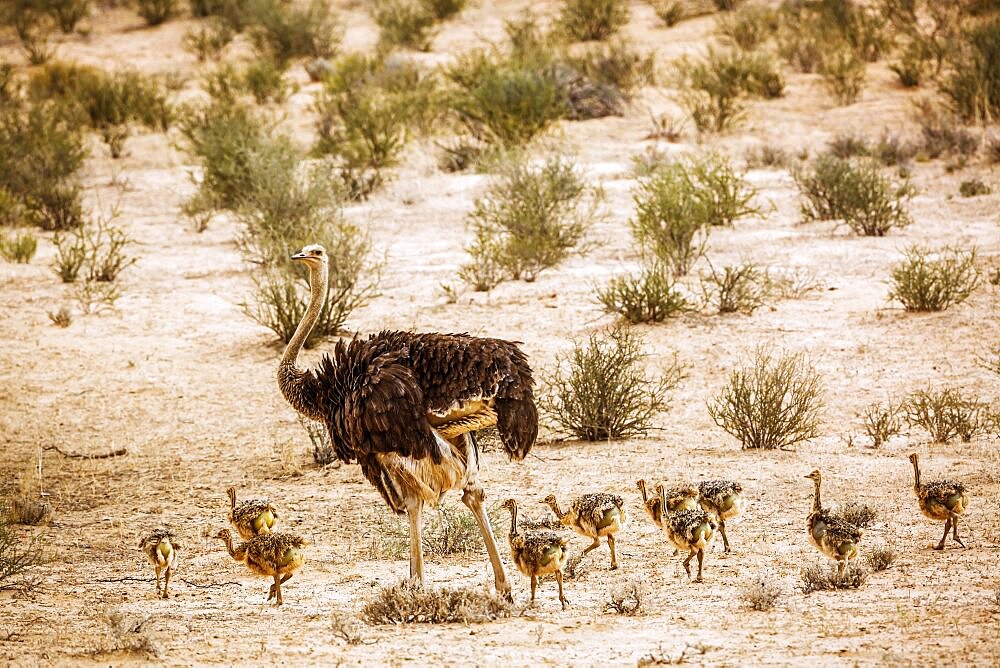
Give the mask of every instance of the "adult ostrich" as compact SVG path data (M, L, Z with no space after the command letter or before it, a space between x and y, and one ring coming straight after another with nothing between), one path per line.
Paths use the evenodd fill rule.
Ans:
M436 505L448 490L463 490L462 500L476 518L488 552L498 593L510 598L510 591L490 523L483 506L485 495L478 479L479 454L474 431L496 425L504 448L511 458L521 460L529 453L537 434L537 412L533 398L531 371L524 354L514 342L456 334L384 332L362 339L337 343L331 354L325 355L317 369L305 371L296 367L296 359L324 304L328 283L328 255L321 245L308 245L291 258L308 266L311 296L306 312L283 353L276 376L283 396L300 414L325 423L338 459L345 463L358 462L366 479L373 484L393 512L408 515L410 530L410 580L423 586L421 515L424 504Z

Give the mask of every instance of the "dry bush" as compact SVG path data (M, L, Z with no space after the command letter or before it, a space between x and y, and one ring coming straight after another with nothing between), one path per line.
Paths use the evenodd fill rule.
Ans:
M783 448L813 438L818 432L822 389L818 373L802 353L783 353L776 357L768 348L757 348L752 354L749 365L732 370L728 383L708 405L709 414L715 423L729 433L739 439L744 449L768 449Z
M870 526L878 518L878 511L873 507L863 503L851 501L844 504L840 508L836 514L845 521L859 528L864 529Z
M664 23L667 27L672 27L686 17L684 2L681 0L650 0L650 3L653 7L655 13Z
M379 28L379 48L386 51L394 47L402 47L429 52L436 29L437 17L425 4L416 0L378 0L373 5L371 11L373 19Z
M972 197L988 195L992 192L990 187L978 178L974 178L961 182L959 190L960 197Z
M863 88L866 76L865 63L852 49L846 47L824 55L823 61L819 68L820 73L826 86L841 105L848 105L856 102L859 98Z
M985 143L985 152L988 162L995 165L1000 164L1000 136L990 136Z
M603 40L607 39L617 32L628 22L630 15L628 4L625 0L563 0L562 7L556 21L557 29L571 39L578 41Z
M915 391L908 396L903 407L908 425L919 426L926 430L935 442L946 443L957 436L964 442L970 442L974 436L983 431L987 427L988 413L988 405L980 401L978 397L966 395L958 388L946 388L939 391L930 388Z
M980 138L977 134L962 126L959 119L950 111L941 109L927 98L914 103L914 117L921 130L920 150L924 157L934 159L944 156L952 156L959 160L966 160L977 153L980 143Z
M856 233L866 236L883 236L892 229L907 226L912 220L905 206L916 192L907 179L896 184L883 174L878 162L871 159L842 159L829 154L823 154L816 158L810 167L792 171L803 199L800 209L805 220L841 220Z
M159 656L159 649L145 628L152 618L152 614L142 619L115 606L108 605L97 609L98 619L103 625L104 638L101 646L94 650L94 654L116 652L145 655L155 657Z
M768 270L769 293L780 299L802 299L810 294L824 289L824 285L810 270L799 267L785 270Z
M803 593L807 594L817 591L827 591L851 589L857 589L867 581L868 573L865 569L856 566L848 566L843 576L839 575L836 567L828 568L823 565L813 565L801 569L802 587Z
M69 34L73 33L78 23L83 19L89 16L91 11L90 0L48 0L45 4L46 11L54 20L64 34Z
M739 265L729 265L718 271L709 262L709 270L701 273L700 280L704 303L711 306L718 314L742 312L741 313L751 314L765 303L770 293L770 281L767 273L752 262L745 262Z
M510 617L511 605L493 594L475 588L457 589L446 588L434 590L417 587L405 581L391 587L383 588L362 607L361 616L369 624L432 623L480 623Z
M37 250L37 237L29 231L8 232L0 229L0 256L11 262L26 264L30 262Z
M49 504L34 498L30 495L22 492L11 499L8 515L10 523L17 524L35 526L46 524L51 520L52 509Z
M0 191L5 192L4 199L10 199L23 213L25 221L46 230L64 230L79 226L82 221L82 190L76 175L87 154L81 133L53 104L39 103L26 107L19 102L3 108L0 114Z
M235 32L230 25L223 20L212 16L206 23L186 32L183 39L183 47L197 58L199 62L218 61L225 47L230 44L235 36Z
M947 246L934 250L913 244L904 251L904 259L892 267L889 298L899 300L907 311L920 312L942 311L954 305L960 304L969 298L980 282L980 271L977 265L977 252L975 248L967 249Z
M53 239L57 252L52 266L63 282L74 282L81 277L84 283L111 283L116 281L121 272L136 262L136 258L127 256L126 248L134 243L123 228L115 222L119 215L119 208L113 207L108 213L98 212L84 224L67 232L57 232Z
M761 144L748 149L744 157L748 169L761 168L776 168L783 169L788 167L792 161L792 157L782 148L769 144Z
M733 12L720 15L716 21L716 32L734 46L745 51L752 51L763 45L777 30L778 26L777 13L772 8L756 5L745 5Z
M543 270L557 265L572 252L582 252L581 244L584 236L600 215L598 208L603 198L603 192L590 186L572 158L554 155L537 168L520 158L503 166L500 173L492 179L486 193L477 199L467 221L475 234L472 244L466 248L474 261L461 270L460 276L468 282L483 278L474 267L483 263L502 268L505 278L530 282Z
M134 4L139 14L146 22L150 26L157 26L167 21L178 13L179 9L178 4L178 0L130 0Z
M731 127L743 117L747 104L747 99L752 97L775 98L783 95L785 82L771 56L761 52L746 53L737 50L725 51L710 48L704 58L697 60L683 58L677 62L678 77L677 86L680 90L678 102L686 111L699 132L721 132Z
M27 591L35 588L41 580L36 574L36 569L46 562L42 550L43 537L39 534L26 540L13 528L6 512L0 512L0 591L19 589Z
M420 2L437 20L446 20L458 14L468 6L470 0L420 0Z
M51 322L56 326L63 328L68 327L72 322L72 314L68 307L62 305L57 311L49 311L47 314Z
M605 611L627 616L635 616L643 612L643 601L645 593L645 589L641 582L632 581L613 588L609 593L609 600L605 607Z
M671 270L658 260L645 264L639 273L615 277L605 287L597 289L597 299L606 312L620 315L631 324L658 322L690 310L691 305L679 288Z
M889 568L896 560L898 556L897 552L893 548L886 546L878 546L867 550L864 557L866 565L873 572L880 572Z
M779 52L787 61L805 72L820 70L825 66L830 55L850 51L856 59L865 62L875 62L886 52L891 43L891 38L886 29L886 19L878 4L859 3L848 0L827 0L820 2L788 2L781 5L779 15L781 20L778 34Z
M426 522L422 532L422 543L425 554L435 557L464 556L481 553L483 546L482 536L474 515L464 506L452 506L441 504ZM400 559L408 556L409 544L408 527L397 518L379 515L376 521L371 542L368 547L368 557L374 559ZM504 521L505 513L499 505L486 509L492 526L497 527ZM519 526L527 526L523 520Z
M590 441L623 439L647 433L654 416L666 406L665 394L677 386L683 377L683 367L674 356L657 381L650 379L643 367L642 337L625 326L616 326L610 329L592 334L586 343L575 342L571 353L557 358L556 369L543 381L546 388L541 404L544 412L559 430L580 439Z
M776 603L784 592L779 583L764 575L758 575L743 583L739 590L739 599L744 606L751 610L760 611L767 611L773 609Z
M885 404L878 402L873 403L866 407L863 415L865 432L872 441L872 448L879 448L901 432L902 424L900 418L902 406L891 401Z
M272 59L281 70L292 60L300 58L328 58L333 56L338 48L341 35L338 21L329 4L323 0L312 0L306 5L286 4L276 0L258 0L252 5L250 38L259 56Z
M1000 114L1000 68L996 67L1000 59L1000 17L975 25L963 31L948 56L950 66L948 74L939 80L939 88L949 99L951 107L960 118L968 122L985 123L995 121Z
M349 645L358 645L364 642L364 638L359 630L355 619L351 616L345 613L338 611L334 611L331 615L331 635L344 641Z
M300 425L306 433L312 447L312 454L313 460L317 465L325 467L338 461L326 426L322 423L311 419L299 414L297 418Z

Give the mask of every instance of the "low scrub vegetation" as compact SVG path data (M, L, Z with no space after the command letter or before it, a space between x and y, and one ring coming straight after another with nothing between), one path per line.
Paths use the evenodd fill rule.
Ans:
M627 616L635 616L643 613L643 602L645 594L645 590L641 582L632 581L620 586L614 587L609 593L609 600L606 606L606 611Z
M807 167L792 172L803 199L800 209L805 220L840 220L856 233L865 236L883 236L893 229L907 226L911 221L906 205L916 192L908 181L894 182L884 175L879 164L871 159L842 159L830 154L822 154Z
M934 442L946 443L957 437L964 442L970 442L975 435L984 431L987 425L989 409L988 405L980 401L978 397L966 395L961 390L954 388L947 388L939 390L930 388L915 391L908 396L903 408L907 422L912 426L918 426L926 430Z
M961 197L974 197L988 195L992 192L989 186L987 185L981 180L977 178L966 180L960 184L959 193Z
M773 609L784 592L781 586L771 578L761 575L748 580L741 585L739 591L739 599L746 608L756 611L767 611Z
M901 419L901 406L890 401L884 404L879 402L872 403L864 409L863 419L866 435L871 439L873 448L879 448L900 433L902 426Z
M828 567L824 565L814 565L803 568L801 572L802 586L803 593L807 594L817 591L828 591L852 589L858 589L867 581L868 575L867 571L857 566L849 566L841 577L836 567Z
M630 274L613 278L606 286L597 290L597 299L606 312L619 315L631 324L650 323L661 322L691 309L691 305L679 287L672 269L657 260L645 262L638 274Z
M878 518L878 513L876 509L869 505L864 503L851 501L844 504L838 509L837 516L849 523L861 529L868 528Z
M561 9L556 21L557 28L569 38L577 41L604 40L615 34L628 22L630 14L626 0L563 0Z
M139 14L146 22L149 26L156 26L164 23L178 14L180 8L179 4L179 0L132 0Z
M511 613L510 604L491 593L474 588L459 589L445 588L425 588L404 582L391 587L383 588L362 607L361 616L368 624L437 623L480 623L509 617Z
M475 268L482 264L495 266L503 272L501 277L532 282L542 270L557 265L572 252L581 250L582 239L599 215L598 208L604 194L590 187L572 159L555 155L536 167L520 159L504 166L500 174L493 179L484 195L478 198L467 220L473 231L473 243L466 249L472 257L472 264L462 269L461 277L472 284L481 271Z
M914 244L905 250L903 259L891 269L890 298L901 302L907 311L920 312L941 311L965 301L970 297L980 282L980 271L977 265L977 252L975 248L966 249L948 246L936 250Z
M585 343L577 342L570 353L557 359L556 368L545 381L546 390L542 403L543 410L559 430L582 440L593 441L622 439L647 433L656 414L666 406L666 393L677 385L683 377L683 368L674 357L662 371L658 380L652 379L646 374L641 336L624 326L617 326L609 330L593 333Z
M7 231L0 229L0 255L8 261L23 264L29 263L37 251L37 237L31 231Z
M926 159L934 159L947 156L956 159L958 164L962 164L977 153L981 141L978 135L962 125L961 120L950 111L942 109L928 100L924 100L914 105L914 116L921 129L921 139L919 147L919 157Z
M740 440L743 449L769 449L784 448L814 437L818 432L822 390L819 374L802 354L781 353L777 355L765 348L759 348L751 354L749 363L732 371L728 383L708 405L709 415L717 425Z
M788 62L804 72L820 71L831 66L830 59L843 59L845 51L850 51L852 59L862 62L875 62L888 50L891 42L886 26L886 20L880 6L869 5L848 0L799 2L783 3L779 12L780 26L777 35L779 51Z
M703 302L718 314L734 313L751 314L765 304L770 294L770 280L767 272L752 262L745 262L738 265L728 265L717 271L710 263L707 271L703 271L700 278Z
M860 97L866 77L865 62L857 53L849 48L842 48L834 52L826 54L819 68L820 73L826 86L840 105L848 105L857 101Z
M337 18L332 12L329 3L322 0L311 0L305 5L283 3L278 0L259 0L250 5L250 38L259 56L272 60L280 69L284 69L290 61L302 58L329 58L335 55L339 45L341 30Z
M947 75L940 80L940 90L949 100L951 107L960 118L968 122L989 123L1000 117L1000 68L996 67L1000 59L1000 18L995 18L986 22L970 26L961 34L948 52L951 66Z
M0 514L0 591L11 590L29 591L41 583L36 571L45 561L41 548L41 535L37 534L31 538L25 538L13 527L6 508Z
M866 550L864 557L865 563L872 572L879 572L887 570L898 558L897 552L892 548L888 546L877 546Z
M230 44L235 36L235 32L229 24L223 20L213 16L205 23L186 32L183 39L184 49L196 56L199 62L214 61L219 60L225 47Z
M422 3L415 0L378 0L373 5L371 11L374 20L379 29L379 46L384 52L394 47L403 47L423 51L429 51L434 36L438 18L433 11Z

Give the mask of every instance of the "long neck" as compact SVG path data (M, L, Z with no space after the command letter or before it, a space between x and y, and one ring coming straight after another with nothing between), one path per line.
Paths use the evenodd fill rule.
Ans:
M510 536L512 537L517 535L517 513L518 511L516 503L510 507L511 519L511 523Z
M236 503L236 493L234 488L229 488L227 492L231 501L231 509L235 509Z
M915 460L913 460L914 476L914 486L915 490L920 488L920 471L918 462Z
M820 493L821 481L819 477L814 480L814 490L813 511L818 511L822 510L821 499L821 491Z
M560 520L563 516L563 513L560 508L557 502L554 500L549 502L549 506L557 516Z
M647 502L647 493L644 481L640 481L636 484L639 490L644 504Z
M324 262L317 270L310 266L310 300L306 311L284 351L278 369L278 384L285 399L300 413L314 419L322 419L323 415L305 395L303 384L305 372L296 367L298 354L315 326L323 307L326 297L328 285L328 267Z
M227 533L228 534L223 535L222 538L230 555L235 559L238 559L237 555L233 547L231 535Z

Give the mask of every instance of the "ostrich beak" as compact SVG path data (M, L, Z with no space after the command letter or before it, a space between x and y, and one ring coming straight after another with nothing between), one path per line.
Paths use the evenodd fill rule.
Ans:
M290 259L295 260L302 260L306 258L306 254L299 252L301 253L297 253L290 256Z

